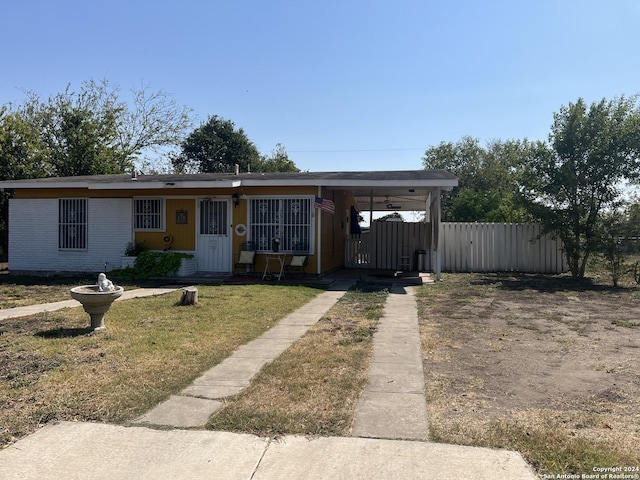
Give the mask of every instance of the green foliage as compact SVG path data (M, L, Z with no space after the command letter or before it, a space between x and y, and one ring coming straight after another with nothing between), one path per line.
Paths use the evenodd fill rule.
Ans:
M25 103L12 109L4 108L0 113L0 179L13 179L119 173L130 170L143 151L163 147L177 146L191 124L188 108L180 107L163 91L151 92L145 87L131 92L133 100L129 105L119 99L119 87L110 85L107 80L99 81L90 80L83 83L77 91L72 91L69 85L65 91L42 100L33 92L28 93Z
M177 252L160 252L144 251L139 254L134 263L134 268L142 277L161 277L177 273L180 267L182 259L187 258L193 258L193 255Z
M393 212L383 216L375 220L375 221L379 222L392 221L399 221L403 223L404 219L401 214L397 212Z
M260 164L253 170L257 172L298 172L299 170L293 161L289 158L285 148L282 144L278 143L272 152L270 156L262 156Z
M232 173L237 163L242 171L248 171L255 168L260 162L260 156L256 147L248 138L242 128L236 129L234 122L212 115L208 120L189 134L181 146L181 153L172 159L174 169L179 172L223 172Z
M189 258L193 258L193 255L179 252L164 251L162 252L145 250L139 253L134 262L133 268L129 267L119 270L115 270L110 273L113 277L126 280L132 280L171 276L177 273L181 265L182 259Z
M613 285L617 287L624 268L625 252L624 245L626 242L624 215L618 211L614 211L600 217L597 226L597 232L596 237L598 241L597 250L603 257L612 279Z
M589 257L600 245L597 224L603 212L615 210L620 204L623 181L637 179L640 172L640 164L636 161L640 155L640 110L638 106L638 97L621 97L610 101L604 100L587 106L583 98L562 108L555 114L549 143L538 143L529 158L525 174L521 178L521 191L527 208L542 224L546 232L552 232L562 240L572 276L583 277Z
M127 256L136 257L140 255L141 253L149 250L149 248L144 241L131 241L133 242L128 242L125 248L124 254Z
M517 202L517 180L522 168L521 163L531 145L528 141L496 141L489 143L485 148L479 145L479 140L469 137L463 137L458 143L444 142L427 150L423 158L424 167L428 169L444 169L453 173L459 178L459 185L450 192L443 192L442 213L442 221L522 222L530 220L529 215Z
M181 145L181 152L171 159L174 170L180 173L204 173L213 172L230 173L234 172L236 163L239 167L241 172L294 172L299 171L281 144L277 144L270 156L262 156L255 145L247 136L242 128L236 128L234 122L222 118L218 116L211 116L207 121L191 132Z

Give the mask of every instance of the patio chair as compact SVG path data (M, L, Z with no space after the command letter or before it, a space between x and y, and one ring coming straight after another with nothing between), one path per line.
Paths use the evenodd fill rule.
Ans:
M294 255L291 260L289 264L285 265L285 271L288 273L293 272L306 273L305 270L308 256L304 255Z
M237 274L239 270L247 273L255 270L255 266L256 258L255 251L246 250L242 250L237 261L234 266L234 272Z

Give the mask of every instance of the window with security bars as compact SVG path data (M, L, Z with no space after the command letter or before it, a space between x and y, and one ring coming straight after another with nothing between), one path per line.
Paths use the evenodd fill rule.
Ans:
M249 239L257 251L274 251L274 243L277 243L279 251L287 253L310 253L312 233L312 200L308 198L252 198L250 203Z
M79 250L87 248L87 199L59 199L59 248L69 250Z
M163 201L159 198L147 198L143 199L134 199L134 228L137 230L163 230L164 226L163 220L164 216Z

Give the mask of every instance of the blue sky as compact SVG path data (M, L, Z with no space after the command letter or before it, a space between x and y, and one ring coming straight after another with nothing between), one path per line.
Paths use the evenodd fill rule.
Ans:
M84 1L73 0L45 1L24 0L4 3L1 24L0 104L24 102L26 90L46 97L94 77L122 86L124 99L128 90L148 84L152 90L167 90L179 104L192 108L198 124L214 114L234 121L265 154L281 142L300 169L311 171L421 169L424 150L443 141L456 141L468 134L484 142L496 139L546 139L555 110L582 97L589 101L640 93L640 0L541 0L525 2L494 0L408 1L349 0L313 2L280 0Z

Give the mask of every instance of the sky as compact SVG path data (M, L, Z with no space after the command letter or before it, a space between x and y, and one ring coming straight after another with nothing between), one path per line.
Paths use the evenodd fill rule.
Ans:
M534 1L472 0L338 0L309 1L299 0L139 0L21 0L4 3L0 20L0 104L22 104L28 90L45 98L90 79L105 80L122 88L121 99L143 86L168 92L177 103L193 109L195 127L216 114L240 126L263 154L269 154L279 142L300 169L311 171L380 170L421 170L424 151L443 142L455 142L467 135L482 141L515 139L546 140L556 111L581 97L588 102L640 93L640 0L538 0Z

